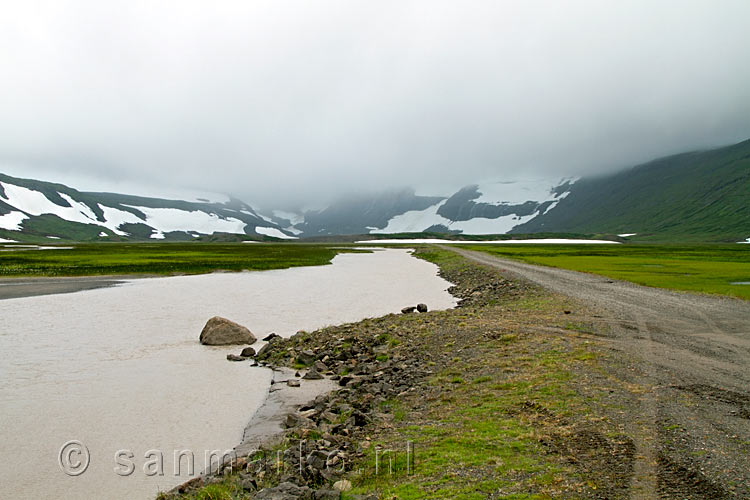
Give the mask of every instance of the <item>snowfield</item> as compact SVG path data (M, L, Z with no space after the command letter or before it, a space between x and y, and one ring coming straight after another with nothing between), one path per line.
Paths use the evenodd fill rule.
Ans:
M22 223L31 216L55 215L66 221L100 226L120 236L129 236L129 233L120 228L124 224L145 224L154 229L151 239L164 239L167 232L182 231L192 233L211 234L218 232L246 234L247 223L235 217L223 217L211 211L208 205L205 210L189 210L174 208L155 208L132 205L115 205L133 208L144 215L137 215L128 211L99 203L95 206L101 210L104 220L99 220L94 210L83 202L77 201L64 192L56 194L70 206L62 206L54 202L42 192L6 182L0 182L3 192L0 196L0 200L17 209L6 214L0 215L0 229L23 231ZM264 229L279 238L290 238L277 229L269 227ZM217 201L217 195L205 198L199 193L196 198L200 202ZM258 217L251 209L240 211L245 214ZM218 201L228 201L229 197L218 197ZM98 235L105 238L109 233L102 231Z
M70 207L63 207L54 203L47 198L43 193L19 186L0 182L5 192L5 196L0 196L5 201L10 205L20 209L30 215L36 216L46 214L54 214L66 220L88 224L98 224L96 216L89 207L82 203L77 202L65 194L57 193L71 205Z
M553 189L567 182L574 182L578 179L570 178L565 178L552 181L545 179L531 179L511 181L504 181L479 184L478 189L482 196L472 201L480 203L511 205L522 204L528 201L535 201L541 203L547 201L552 201L561 199L565 196L554 196Z
M198 211L188 211L170 208L156 208L128 205L124 205L142 212L146 215L145 223L155 229L158 232L150 237L154 239L164 239L163 233L175 231L193 231L208 234L216 232L221 232L241 234L245 233L246 223L236 218L221 218L217 214Z
M468 234L506 234L515 227L525 223L540 215L539 211L523 216L511 214L494 218L476 217L466 221L453 221L436 213L448 200L444 200L423 210L406 212L390 219L386 227L381 229L371 229L369 234L388 234L406 232L421 232L434 225L439 225ZM518 205L531 201L539 203L552 202L544 213L549 211L568 195L567 191L556 195L553 190L566 182L574 182L576 179L563 179L554 181L544 180L531 180L509 181L480 184L477 189L480 194L478 198L470 200L475 203L483 203L495 205Z
M0 228L8 230L19 231L21 230L21 225L24 220L28 218L27 215L19 211L14 211L0 216Z
M552 238L546 239L505 240L492 240L488 241L474 240L457 240L435 239L424 238L426 239L396 239L364 240L356 241L357 244L620 244L619 242L603 240L565 239Z
M290 236L285 234L276 228L266 227L259 226L255 228L256 233L267 236L272 237L283 239L298 239L294 236Z

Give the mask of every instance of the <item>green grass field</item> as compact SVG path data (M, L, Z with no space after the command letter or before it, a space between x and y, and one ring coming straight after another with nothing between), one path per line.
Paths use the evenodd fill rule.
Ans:
M0 277L33 276L69 276L135 274L196 274L222 270L232 271L281 269L290 267L328 264L340 250L318 245L260 244L221 244L192 242L188 243L144 243L138 244L120 243L76 244L73 249L0 251Z
M728 295L750 300L750 285L731 284L737 282L750 282L750 245L726 245L526 245L481 245L464 246L468 249L479 250L501 257L516 259L530 263L600 274L614 279L625 280L643 285L695 292Z

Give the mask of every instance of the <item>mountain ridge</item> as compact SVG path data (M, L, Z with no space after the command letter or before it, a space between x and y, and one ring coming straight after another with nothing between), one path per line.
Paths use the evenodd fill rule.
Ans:
M641 240L745 241L750 235L750 144L749 140L729 146L668 156L606 175L578 178L507 180L466 185L448 196L419 196L412 187L365 195L348 195L325 208L294 212L272 209L266 214L238 198L221 195L219 200L196 197L180 200L117 193L80 191L62 184L0 175L0 239L23 241L59 239L77 241L148 240L270 240L302 238L327 238L335 235L420 233L489 235L553 233L629 235Z

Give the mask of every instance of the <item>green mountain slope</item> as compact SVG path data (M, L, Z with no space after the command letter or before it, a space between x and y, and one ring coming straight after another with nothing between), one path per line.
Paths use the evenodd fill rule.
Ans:
M638 233L638 239L726 241L739 241L750 237L750 140L738 144L713 150L681 154L660 159L605 177L582 179L574 184L569 195L549 212L513 229L512 233L530 233L546 231L592 233Z

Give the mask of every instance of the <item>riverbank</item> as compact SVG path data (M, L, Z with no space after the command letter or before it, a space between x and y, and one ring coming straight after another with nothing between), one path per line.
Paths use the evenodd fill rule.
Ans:
M448 250L434 249L418 251L419 256L439 264L442 276L456 285L450 291L462 300L457 309L425 313L399 314L303 333L275 343L259 355L261 362L307 370L310 364L338 384L338 390L315 399L287 417L282 439L221 474L162 498L200 499L391 498L407 499L438 498L586 498L590 499L667 498L743 498L747 491L741 441L733 448L696 450L685 443L685 434L658 411L653 395L660 390L643 361L609 339L611 331L602 311L592 310L573 299L541 289L519 279L509 279L501 270L470 262ZM687 409L698 403L680 391L672 402ZM745 421L728 415L723 423L733 428ZM717 461L727 466L721 471L711 470ZM714 413L724 411L723 403L715 403ZM726 455L737 463L719 459Z
M121 284L128 280L154 277L157 275L109 275L111 276L61 277L48 278L42 277L36 277L0 278L0 300L46 295L70 293L114 286Z
M197 339L208 318L218 315L251 327L257 339L274 332L285 338L304 328L309 330L399 311L404 303L428 302L437 308L452 308L456 300L446 291L450 284L436 275L435 265L412 258L406 249L359 253L340 253L327 266L310 266L260 272L218 273L130 280L119 286L87 291L0 301L4 327L0 348L8 354L0 360L3 431L0 435L4 460L15 465L0 473L6 497L47 499L79 498L81 490L98 499L149 498L194 476L186 464L175 470L172 450L192 450L196 471L205 468L205 450L230 449L239 443L248 420L265 401L272 374L270 370L250 368L250 363L228 363L227 354L240 352L236 347L202 346ZM90 451L91 465L80 476L67 476L58 464L59 448L70 439L80 440ZM135 455L133 472L125 478L117 473L114 452L128 449ZM144 473L146 450L163 451L165 475Z

